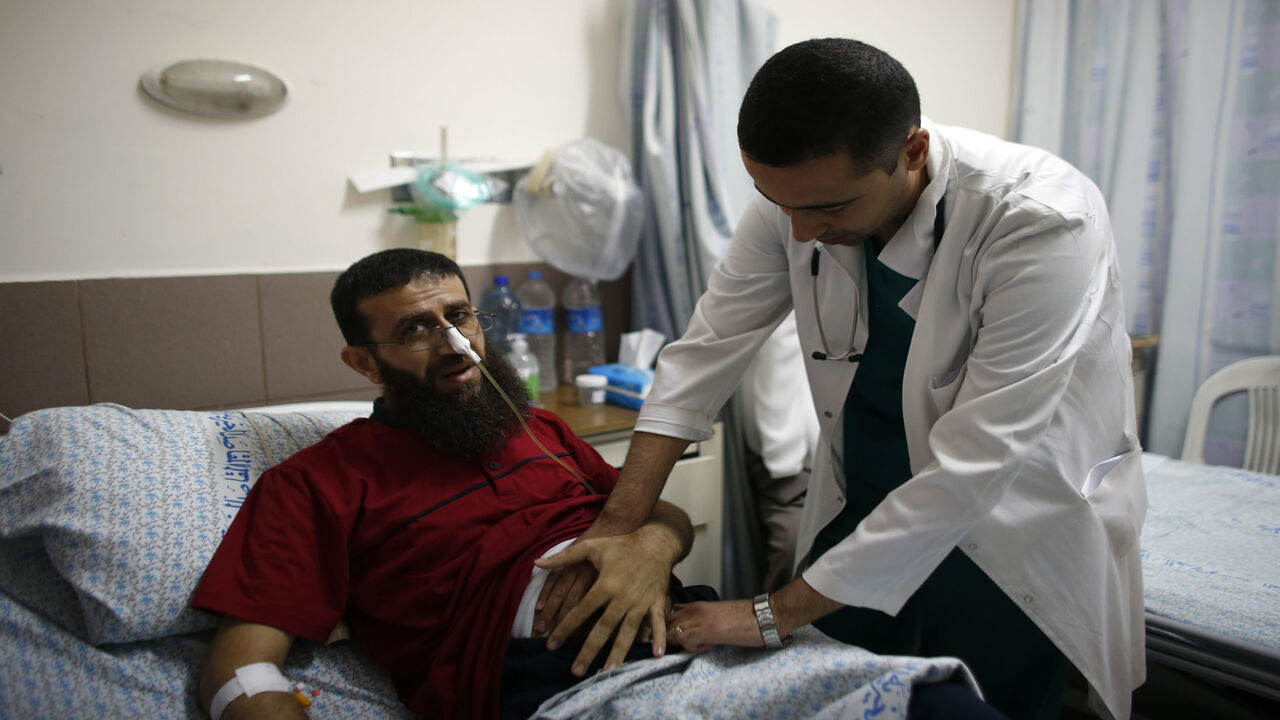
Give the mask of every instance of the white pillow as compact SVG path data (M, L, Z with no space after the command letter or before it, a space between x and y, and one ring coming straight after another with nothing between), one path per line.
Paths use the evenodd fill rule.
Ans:
M126 642L214 628L217 617L188 608L189 599L209 560L251 486L267 467L314 443L340 424L369 413L356 411L273 414L233 411L135 410L111 404L38 410L15 419L8 435L0 438L0 554L21 550L30 558L31 538L39 538L53 568L75 590L88 640L94 643ZM28 578L0 563L0 589L30 601L45 594L31 582L46 584L50 574L36 567ZM57 593L49 593L49 615L64 617Z

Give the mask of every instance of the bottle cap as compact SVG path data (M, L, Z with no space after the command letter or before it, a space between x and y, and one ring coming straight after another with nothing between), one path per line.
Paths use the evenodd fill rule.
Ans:
M527 278L537 279L542 277L542 272L534 270L527 272Z
M496 275L493 280L495 285L509 285L509 280L508 276L504 275Z
M579 374L575 378L575 384L580 387L593 388L602 388L607 386L608 379L606 376L592 373Z
M588 373L576 375L575 382L579 397L579 406L592 408L601 406L605 400L608 378L602 375Z

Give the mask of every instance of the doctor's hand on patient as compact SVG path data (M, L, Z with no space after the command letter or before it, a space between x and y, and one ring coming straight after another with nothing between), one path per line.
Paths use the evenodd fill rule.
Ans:
M665 620L668 602L667 593L671 569L687 552L692 540L692 529L687 516L675 506L660 502L650 522L628 534L580 539L557 555L536 561L537 566L553 570L579 566L585 561L599 576L577 603L561 605L559 613L562 617L548 636L549 649L557 649L581 626L599 611L599 616L586 638L571 670L580 677L613 636L613 643L604 665L606 670L620 665L646 620L652 632L653 655L658 657L665 653L667 636ZM550 628L552 619L546 605L535 619L534 633Z
M688 651L695 652L719 645L729 645L747 647L764 647L765 642L750 599L714 602L700 602L676 605L674 613L667 617L667 636L670 643L682 645ZM770 605L780 637L785 638L797 629L843 607L840 603L827 598L816 591L802 578L798 578L770 596Z
M746 647L761 647L765 645L754 614L752 600L730 600L715 602L697 602L689 604L676 604L674 613L668 617L667 638L669 643L683 646L686 651L695 652L719 645L730 645Z

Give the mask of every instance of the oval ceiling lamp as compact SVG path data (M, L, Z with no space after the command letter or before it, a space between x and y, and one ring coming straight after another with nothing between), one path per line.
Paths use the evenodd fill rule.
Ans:
M277 110L283 103L287 94L286 84L273 73L257 67L232 61L199 59L181 61L152 68L141 77L141 85L150 96L167 105L188 112L207 117L230 118L248 118L264 116Z

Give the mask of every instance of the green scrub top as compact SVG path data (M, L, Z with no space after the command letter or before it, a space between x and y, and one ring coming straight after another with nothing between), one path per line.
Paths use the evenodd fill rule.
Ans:
M911 473L902 406L902 389L905 364L916 321L897 305L918 281L897 273L878 260L872 242L864 242L867 272L868 340L844 405L843 438L843 470L846 480L846 505L840 514L820 532L815 540L811 555L814 559L854 531L857 525L887 494L910 478Z

